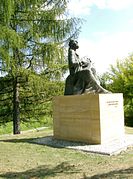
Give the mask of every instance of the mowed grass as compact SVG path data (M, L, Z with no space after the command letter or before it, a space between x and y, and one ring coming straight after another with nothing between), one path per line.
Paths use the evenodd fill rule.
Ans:
M40 145L31 143L32 139L37 138L41 138L52 134L52 129L45 129L45 130L37 132L38 131L28 132L16 136L10 135L6 135L0 136L0 178L5 179L3 178L10 179L41 179L45 178L64 179L78 179L93 178L102 179L107 178L112 179L117 178L133 178L133 148L130 148L122 153L115 156L108 156L88 153L62 148L55 148L44 145ZM133 134L133 128L126 128L126 132Z
M45 116L43 117L38 121L39 120L26 122L21 122L20 126L21 130L21 131L25 131L31 129L35 129L45 126L51 126L52 128L53 122L52 118L48 116ZM13 122L9 122L5 124L6 125L2 124L0 126L0 135L5 134L11 134L13 131Z

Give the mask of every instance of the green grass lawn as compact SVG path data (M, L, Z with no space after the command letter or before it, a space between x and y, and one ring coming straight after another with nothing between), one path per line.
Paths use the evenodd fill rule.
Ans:
M87 178L102 179L107 178L112 179L125 178L125 179L129 178L133 179L133 148L130 148L124 152L115 156L107 156L82 152L63 148L55 148L44 145L41 145L30 143L31 139L44 137L52 134L52 129L47 129L37 132L38 131L31 132L27 132L16 136L10 135L0 135L0 179L41 179L45 178L64 179L83 179ZM126 132L133 134L133 128L126 128Z
M35 129L39 128L43 126L52 126L53 124L53 119L51 117L47 116L44 116L46 117L42 117L39 121L37 121L21 122L20 127L21 131L25 131L31 129ZM0 126L0 135L5 134L9 134L13 133L13 122L9 122L5 124L6 125L2 124Z

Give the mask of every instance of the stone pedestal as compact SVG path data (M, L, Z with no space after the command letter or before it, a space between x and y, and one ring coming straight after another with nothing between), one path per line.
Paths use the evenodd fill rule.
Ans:
M54 129L54 137L57 139L62 139L72 141L86 142L90 144L100 144L112 141L113 140L119 140L124 139L124 123L123 100L123 95L120 93L117 93L113 94L89 94L81 95L63 96L59 96L54 98L53 103L53 107Z

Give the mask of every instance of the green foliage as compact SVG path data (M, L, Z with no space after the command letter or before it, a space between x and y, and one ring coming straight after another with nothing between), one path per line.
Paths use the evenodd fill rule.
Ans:
M41 117L47 116L51 117L52 115L52 102L53 96L59 95L63 95L64 87L64 82L60 81L56 81L48 80L46 75L37 75L36 73L32 73L27 77L28 76L23 77L23 82L21 77L20 79L19 87L20 103L20 117L21 121L28 122L39 121ZM0 123L5 123L11 121L12 121L13 110L12 99L12 93L13 89L12 85L12 81L11 77L7 76L5 77L1 77L0 80Z
M21 112L22 120L26 121L29 119L30 121L31 117L33 120L39 120L41 116L52 116L52 109L51 104L53 96L63 94L64 87L64 83L62 82L56 81L58 82L54 81L47 80L46 76L33 74L29 76L28 80L27 85L24 84L23 88L21 88L20 96L22 97L20 98L21 104ZM25 94L26 92L26 96Z
M1 77L0 80L0 123L5 123L10 121L11 120L12 112L12 81L10 77L8 76L9 77L5 76L7 77Z
M42 116L47 115L51 115L51 100L53 95L63 94L63 84L61 81L62 74L66 71L65 59L63 43L67 41L71 37L78 33L79 21L78 19L67 18L66 14L67 0L59 1L61 0L46 0L48 1L40 0L7 0L9 1L2 0L0 3L0 72L7 76L0 79L0 90L1 88L0 97L1 104L0 115L0 122L4 123L14 120L14 132L19 133L19 127L20 121L28 121L38 119ZM11 119L12 115L14 119Z
M2 9L0 16L1 21L0 22L0 58L2 62L2 66L3 70L7 70L14 75L22 68L30 67L35 70L41 70L42 66L46 68L50 61L54 63L58 61L62 61L64 58L64 49L61 45L64 40L72 35L76 30L75 25L78 23L76 19L61 18L65 12L66 8L67 1L62 1L56 0L48 1L38 0L10 0L10 4L4 0L0 2L0 9Z
M20 124L21 131L33 130L37 130L37 131L43 127L45 127L52 128L53 124L53 119L49 116L42 116L44 117L40 117L39 120L31 120L27 122L28 121L23 122L25 121L21 121L21 126ZM13 130L13 126L12 122L8 122L4 124L0 124L0 135L7 134L11 134Z
M0 125L0 135L7 134L11 134L13 130L13 127L12 122L8 122L5 124Z
M110 72L107 73L102 76L102 79L103 83L107 89L113 92L123 93L124 97L124 102L125 120L125 124L128 125L133 126L133 55L130 55L129 57L122 61L117 61L116 66L111 65L111 67Z

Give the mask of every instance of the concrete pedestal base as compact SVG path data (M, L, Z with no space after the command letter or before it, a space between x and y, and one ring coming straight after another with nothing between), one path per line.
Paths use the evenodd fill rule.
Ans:
M116 93L114 94L87 94L83 95L63 96L59 96L54 98L53 103L53 107L54 129L54 138L59 139L63 139L67 140L72 141L86 142L90 144L101 144L115 140L119 140L123 139L124 141L124 123L123 100L123 95L120 93Z

